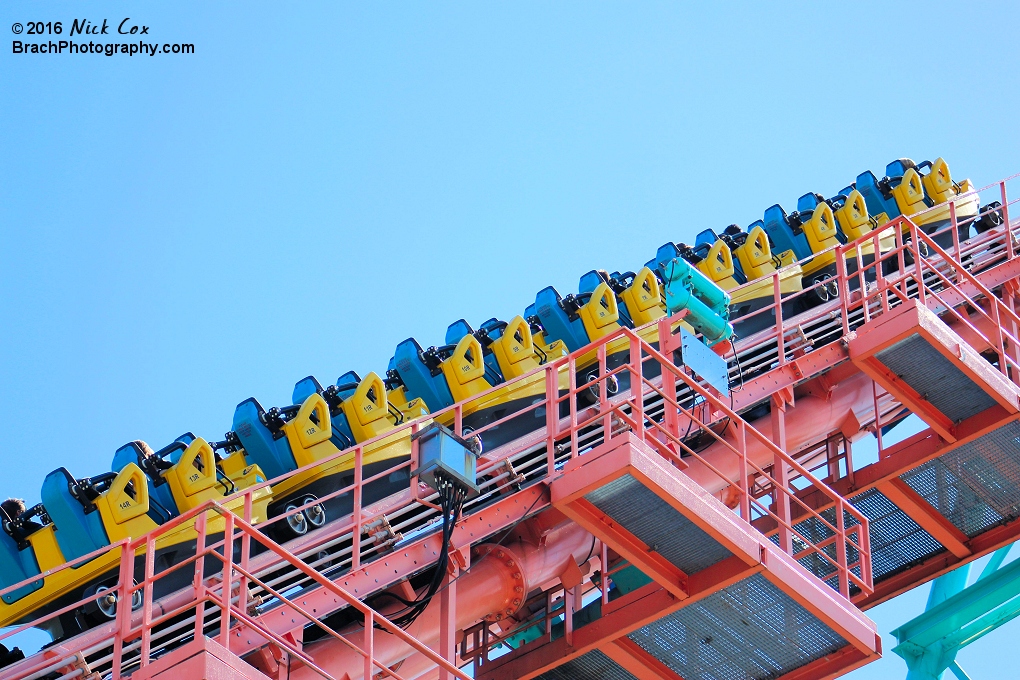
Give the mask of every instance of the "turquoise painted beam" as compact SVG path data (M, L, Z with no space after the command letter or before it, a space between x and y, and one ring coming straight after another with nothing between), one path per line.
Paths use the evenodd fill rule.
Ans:
M913 647L919 649L936 642L957 631L1020 594L1020 560L1017 560L978 581L907 623L891 632L899 642L899 646Z
M1007 546L995 552L975 582L967 587L970 566L966 565L937 579L932 585L925 612L892 632L900 643L892 650L904 659L908 667L907 680L941 680L948 669L959 680L971 680L956 660L957 652L1020 615L1020 560L1001 567L1011 547Z

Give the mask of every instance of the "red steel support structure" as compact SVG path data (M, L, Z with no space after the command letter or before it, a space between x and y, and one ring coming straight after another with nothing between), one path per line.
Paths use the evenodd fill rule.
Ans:
M116 618L1 670L0 678L149 677L328 678L466 678L465 662L482 678L697 678L707 667L726 668L731 677L833 678L880 655L880 638L861 610L1020 538L1020 319L1016 307L1020 266L1007 191L1014 177L978 191L999 201L1003 224L944 249L907 217L836 249L838 298L791 316L774 274L770 328L737 342L729 359L732 393L722 395L673 359L679 342L668 320L660 321L655 347L627 328L541 368L547 394L526 409L542 415L546 426L479 459L480 497L468 502L447 546L442 544L436 495L413 478L405 491L367 506L361 463L368 441L353 447L354 483L332 495L351 493L355 511L282 546L252 522L253 487L242 492L244 512L235 516L221 503L209 502L134 540L122 541L32 580L108 555L120 560ZM152 560L155 538L189 521L199 530L196 554L171 568L193 574L190 587L154 600L154 585L169 575ZM444 550L451 554L442 588L406 630L391 622L404 607L386 592L412 600ZM928 430L891 444L881 431L911 412L923 418ZM851 444L872 432L879 438L879 461L855 469ZM599 361L598 377L579 385L577 362L592 351ZM878 257L848 273L844 258L861 255L869 240ZM460 435L462 417L482 395L447 408ZM610 371L606 354L624 343L630 359ZM48 618L82 607L108 593L69 604ZM896 244L883 253L880 238L891 230ZM409 435L427 424L421 419L401 426ZM962 227L952 206L947 230ZM406 468L418 468L416 442ZM614 395L609 382L630 385Z

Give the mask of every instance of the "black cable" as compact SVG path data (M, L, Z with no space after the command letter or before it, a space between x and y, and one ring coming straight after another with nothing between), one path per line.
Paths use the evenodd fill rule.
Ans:
M511 535L514 529L527 519L529 518L531 512L542 498L542 495L536 495L535 500L531 504L524 512L521 517L504 530L503 536L494 544L494 547L500 547ZM471 572L474 567L481 563L493 553L490 551L472 563L470 567L460 571L459 575L446 584L439 588L432 596L433 597L445 590L451 585ZM379 596L387 596L403 603L414 603L389 592L384 592Z
M738 375L740 378L740 387L737 391L743 390L744 385L744 378L739 358L739 354L737 353L735 341L736 337L735 335L732 343L731 343L738 371ZM731 411L733 402L732 393L733 389L731 392Z
M592 557L597 539L597 537L593 534L592 544L587 557L585 559L581 564L587 563Z
M388 595L406 604L405 610L389 617L391 622L403 628L410 626L425 610L433 598L441 589L449 562L449 550L455 525L459 521L463 505L467 495L466 490L452 482L437 476L440 505L443 515L442 542L443 548L428 589L412 602L389 593Z

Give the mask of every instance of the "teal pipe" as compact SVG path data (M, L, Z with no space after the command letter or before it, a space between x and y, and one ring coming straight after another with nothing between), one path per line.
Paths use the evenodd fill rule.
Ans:
M683 258L676 258L665 264L664 269L667 287L671 282L676 282L689 290L716 314L724 319L728 320L729 314L730 296L710 279Z
M666 280L664 286L667 309L671 315L681 310L688 310L685 320L699 333L703 336L710 347L731 338L733 334L733 328L729 321L729 295L684 260L678 258L673 260L664 267Z
M713 311L700 300L688 289L675 284L666 287L666 302L671 314L683 309L687 309L687 314L684 318L696 331L702 335L708 345L712 346L728 339L734 334L732 325Z

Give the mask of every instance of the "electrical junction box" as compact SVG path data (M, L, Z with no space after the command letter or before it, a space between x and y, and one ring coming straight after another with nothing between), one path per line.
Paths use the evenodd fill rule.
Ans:
M479 494L476 476L477 454L471 444L440 424L435 423L429 427L416 433L412 438L418 441L419 468L412 472L412 476L417 476L432 488L438 490L437 474L449 481L453 481L467 490L469 498Z

